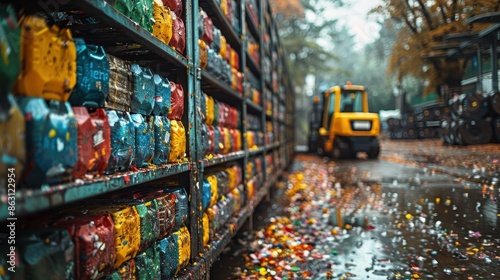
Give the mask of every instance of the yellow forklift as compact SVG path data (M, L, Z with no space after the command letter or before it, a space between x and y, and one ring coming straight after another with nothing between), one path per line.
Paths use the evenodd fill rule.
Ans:
M339 86L335 86L324 92L322 98L316 96L313 101L312 112L310 116L308 141L309 151L323 155L327 155L335 159L339 159L356 158L358 152L366 152L369 158L378 158L380 151L380 147L378 137L380 133L380 123L378 114L368 112L368 100L367 91L364 86L356 85L347 82L346 85Z

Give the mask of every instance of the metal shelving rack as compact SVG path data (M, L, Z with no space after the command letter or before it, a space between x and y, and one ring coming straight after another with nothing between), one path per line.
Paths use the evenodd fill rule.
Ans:
M252 215L256 207L283 173L292 158L294 142L294 97L292 84L287 75L282 46L280 40L272 40L272 33L277 33L268 0L256 0L257 23L247 8L247 0L237 0L241 34L229 22L215 0L185 0L183 16L186 28L186 49L184 55L166 45L130 19L117 11L104 0L82 0L54 1L54 5L48 8L33 0L11 0L12 4L29 12L43 12L47 14L70 11L83 11L72 16L79 17L71 26L75 37L83 37L87 43L104 46L107 52L121 58L146 66L176 82L182 84L185 90L185 113L182 120L187 132L188 161L163 165L153 169L143 169L104 176L91 180L82 180L56 185L44 186L39 190L18 190L16 197L16 216L28 216L58 208L99 195L105 195L111 192L134 190L145 184L153 184L168 179L174 179L188 191L190 199L189 223L188 227L191 233L191 265L178 275L178 279L204 279L209 277L210 267L233 236ZM265 158L267 154L278 154L281 158L274 158L274 174L266 174L267 162L263 161L264 183L236 216L232 218L219 234L219 238L211 242L208 248L203 248L202 235L201 190L199 185L207 168L235 161L241 165L244 173L248 162L252 157L261 156ZM233 48L239 53L240 71L244 73L245 85L249 83L246 71L250 71L260 81L261 104L256 104L247 96L236 91L199 66L198 33L197 29L199 6L205 10ZM243 150L227 154L204 158L201 152L201 121L197 113L202 91L221 101L237 108L240 112ZM266 121L273 121L273 127L283 127L274 132L274 141L254 149L249 149L245 136L247 129L244 123L249 113L260 117L262 132L266 133ZM262 69L262 60L268 54L271 58L271 74L274 68L278 74L279 88L273 88L273 84L265 81ZM247 40L250 35L260 46L260 62L255 61L247 52ZM7 197L0 197L0 221L4 223L8 219ZM265 53L263 43L264 31L271 37L269 54ZM274 114L279 106L287 108L283 118ZM272 102L273 114L267 114L264 105L266 101ZM79 24L79 18L94 18L93 23ZM271 91L271 100L265 100L264 89ZM273 50L277 55L277 61L272 60ZM280 129L285 129L285 135L280 136ZM282 164L276 167L278 160Z

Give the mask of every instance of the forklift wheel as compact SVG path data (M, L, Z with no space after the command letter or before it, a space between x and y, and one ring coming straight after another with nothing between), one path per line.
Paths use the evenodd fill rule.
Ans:
M339 138L335 138L333 146L332 155L334 159L344 159L348 157L350 153L349 146L341 141Z
M367 154L369 158L374 159L378 158L380 151L380 146L375 146L371 147Z

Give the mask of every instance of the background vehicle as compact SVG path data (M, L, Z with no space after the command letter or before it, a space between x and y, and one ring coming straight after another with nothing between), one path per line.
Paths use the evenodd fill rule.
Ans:
M320 154L325 154L337 159L346 158L355 158L358 152L366 152L369 158L377 158L380 151L380 147L378 139L380 132L380 123L378 114L368 112L368 100L366 87L358 85L352 85L349 82L342 86L335 86L324 92L322 98L318 97L314 98L312 113L310 117L308 144L310 152L317 152Z

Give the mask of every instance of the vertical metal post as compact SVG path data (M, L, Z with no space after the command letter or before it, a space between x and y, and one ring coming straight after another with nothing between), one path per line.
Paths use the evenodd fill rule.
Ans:
M477 81L476 90L477 92L481 92L483 88L482 85L482 60L481 47L479 43L477 45Z
M491 41L491 55L492 75L492 90L494 91L498 91L499 82L498 79L498 64L497 43L497 37L498 31L493 33Z

